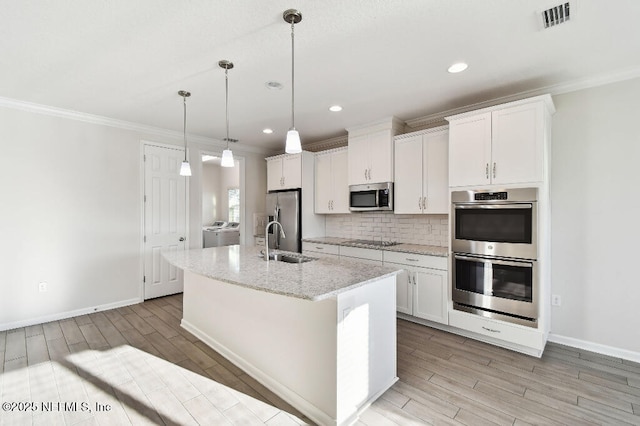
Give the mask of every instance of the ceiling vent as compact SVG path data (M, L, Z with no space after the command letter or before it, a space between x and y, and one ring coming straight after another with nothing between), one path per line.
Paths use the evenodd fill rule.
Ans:
M566 3L550 8L546 10L542 11L542 16L543 24L544 28L548 28L553 27L570 20L570 3L566 1Z

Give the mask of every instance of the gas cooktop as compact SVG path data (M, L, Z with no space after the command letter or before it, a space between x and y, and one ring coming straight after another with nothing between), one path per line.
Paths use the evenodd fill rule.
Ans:
M392 246L398 244L397 242L393 241L372 240L360 239L356 239L352 240L348 240L346 241L347 243L372 246L385 247Z

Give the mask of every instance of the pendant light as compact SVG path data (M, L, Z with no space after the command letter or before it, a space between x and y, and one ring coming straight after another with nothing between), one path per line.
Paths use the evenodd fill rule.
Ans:
M288 9L283 14L283 19L287 22L291 24L291 39L292 51L291 74L291 127L287 133L285 151L287 153L299 153L302 151L300 137L298 132L295 128L294 115L294 25L302 20L302 15L297 9Z
M181 165L180 172L180 176L192 176L191 169L189 163L187 159L187 149L186 126L186 119L187 115L186 108L186 98L191 96L190 92L182 90L177 93L183 98L184 122L183 120L184 149L185 157L184 155L184 160Z
M227 143L227 148L223 152L221 162L221 167L234 167L234 161L232 152L229 148L229 142L237 142L237 139L229 139L229 124L228 101L229 96L228 83L228 70L234 67L233 63L227 60L221 60L218 64L220 67L225 69L225 92L226 94L225 98L226 120L226 138L224 139Z

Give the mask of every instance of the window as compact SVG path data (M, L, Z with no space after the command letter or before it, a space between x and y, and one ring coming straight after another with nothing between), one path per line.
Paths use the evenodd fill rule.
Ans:
M228 201L229 215L228 222L240 222L240 192L239 188L229 188L228 191Z

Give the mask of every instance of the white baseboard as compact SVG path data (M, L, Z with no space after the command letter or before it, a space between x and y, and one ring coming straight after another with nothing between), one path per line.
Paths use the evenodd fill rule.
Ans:
M247 373L281 398L289 403L316 423L324 425L336 425L336 419L332 418L317 407L288 388L279 383L273 378L211 337L189 322L182 319L181 326L209 346L218 352L235 365Z
M610 346L600 344L575 338L558 335L550 333L547 341L593 352L603 355L619 358L633 362L640 363L640 353Z
M640 363L640 353L574 338L549 333L547 341L608 356L622 359L633 362ZM544 352L536 352L528 348L516 346L511 346L503 344L497 339L489 339L479 335L447 325L440 324L418 318L402 313L398 313L396 317L409 321L430 327L482 341L540 358Z
M20 321L6 323L0 324L0 331L8 330L55 321L61 320L69 318L93 313L141 303L143 300L137 298L91 307L84 308L76 310L57 313Z

